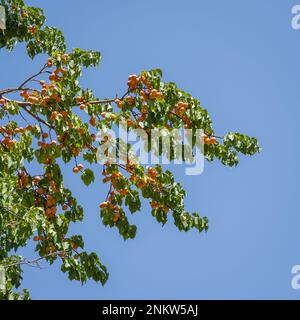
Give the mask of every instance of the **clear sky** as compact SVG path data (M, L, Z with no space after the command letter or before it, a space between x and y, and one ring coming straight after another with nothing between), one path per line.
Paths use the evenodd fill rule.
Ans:
M66 172L66 184L71 187L85 209L85 221L73 228L74 232L83 232L87 249L98 253L110 272L110 278L104 288L90 281L83 288L78 282L70 282L56 265L40 270L25 267L24 286L30 289L32 298L39 299L57 298L106 299L193 299L300 298L300 292L291 288L291 267L300 262L299 162L300 158L299 135L300 111L299 79L300 67L300 32L291 28L291 7L300 4L300 0L242 0L186 0L143 1L139 0L89 0L85 1L69 0L30 0L30 4L44 7L48 23L63 30L69 47L99 50L102 54L101 67L84 72L82 84L93 89L98 97L111 97L124 92L128 74L158 67L164 69L164 81L173 81L199 99L204 107L209 110L216 132L223 134L229 131L238 131L259 138L264 152L252 158L242 157L238 168L226 168L217 162L207 163L201 176L184 176L184 167L176 166L175 171L176 178L183 183L187 191L186 207L210 218L210 229L206 234L180 233L170 222L163 228L154 221L147 205L131 219L139 226L136 239L124 242L115 229L105 228L100 222L98 206L105 196L106 188L100 181L88 189L72 173L72 164ZM26 75L31 75L43 61L41 56L33 63L27 58L23 47L19 46L14 53L0 52L0 87L8 87L20 82ZM29 249L25 253L29 259L36 256Z

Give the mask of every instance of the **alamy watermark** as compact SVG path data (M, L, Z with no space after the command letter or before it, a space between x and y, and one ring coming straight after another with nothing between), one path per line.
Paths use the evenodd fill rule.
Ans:
M114 164L138 163L143 164L166 164L183 165L187 166L185 170L186 175L200 175L204 169L204 141L205 135L202 129L177 129L155 128L151 130L145 129L128 129L126 122L121 122L116 130L104 128L98 132L96 139L100 144L97 151L97 159L98 163L103 164L107 163Z
M300 288L300 265L294 265L292 268L291 273L295 276L293 276L291 281L291 285L294 290L299 290Z
M0 291L5 291L6 289L6 283L5 268L2 266L0 266Z
M2 6L0 6L0 29L6 29L6 19L5 8Z
M294 5L292 8L291 12L293 16L291 21L291 25L294 30L299 30L300 28L300 5Z

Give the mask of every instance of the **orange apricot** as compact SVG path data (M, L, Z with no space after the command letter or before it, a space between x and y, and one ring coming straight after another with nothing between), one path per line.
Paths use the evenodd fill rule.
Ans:
M73 170L74 173L78 173L79 172L79 168L78 167L74 167Z
M97 125L96 124L96 119L93 117L91 117L89 121L89 123L93 126Z
M109 206L109 204L106 200L105 202L102 202L99 207L102 209L103 208L105 208Z
M53 66L53 61L50 57L47 61L47 67L49 67L49 68Z
M117 213L115 213L113 217L113 222L117 222L119 219L120 215Z
M46 193L45 189L43 188L39 188L37 192L38 192L38 194L42 195Z
M39 184L40 180L41 182L41 177L39 176L35 176L33 179L33 183L35 184Z
M34 96L29 96L28 99L29 102L35 104L37 104L39 102L39 98Z

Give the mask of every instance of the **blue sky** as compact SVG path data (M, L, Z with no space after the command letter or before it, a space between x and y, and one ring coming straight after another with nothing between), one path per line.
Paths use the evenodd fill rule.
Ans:
M104 228L99 219L98 204L105 198L106 187L98 183L87 189L72 172L71 167L65 171L67 185L71 187L85 209L85 221L73 228L74 232L82 232L86 240L86 249L98 252L111 277L104 288L90 281L85 286L69 281L56 265L42 270L25 268L24 287L29 288L34 299L213 299L253 299L280 298L300 299L300 292L291 288L291 267L300 263L299 165L300 149L298 140L300 112L299 108L300 32L291 28L291 7L300 2L287 0L243 1L239 0L215 1L204 0L122 1L30 0L30 4L44 7L48 23L63 30L69 47L99 50L102 54L101 67L85 71L81 84L92 88L98 97L111 97L124 92L128 74L158 67L163 69L165 81L175 81L181 88L199 98L203 106L209 110L216 132L223 134L229 131L238 131L259 138L263 152L252 158L242 157L238 168L226 168L217 162L207 163L201 176L184 176L184 167L174 167L177 180L182 182L187 191L186 205L189 210L208 216L211 226L207 234L181 233L170 222L163 228L152 219L149 207L145 205L141 212L132 217L138 228L137 239L124 242L115 229ZM31 75L43 61L41 56L32 63L26 56L22 45L12 54L0 51L0 87L8 87L20 82L26 75ZM35 256L29 249L26 253L30 259Z

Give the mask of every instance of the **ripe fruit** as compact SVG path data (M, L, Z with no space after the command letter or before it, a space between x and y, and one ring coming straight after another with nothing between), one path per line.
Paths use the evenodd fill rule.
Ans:
M23 90L22 92L21 90L20 96L26 98L28 98L29 95L27 90Z
M85 104L81 104L80 107L81 110L83 110L87 107L86 106Z
M55 73L53 73L49 76L49 80L52 81L56 81L56 79L57 77Z
M91 117L89 121L89 123L93 126L97 125L96 124L96 119L93 117Z
M47 139L49 135L47 134L49 133L43 133L42 136L44 139Z
M11 148L14 146L17 141L14 139L12 141L11 139L8 143L8 147Z
M28 99L29 102L34 104L38 104L39 100L39 98L34 96L29 96Z
M150 204L151 208L154 209L158 208L159 206L159 204L157 202L153 201L151 201Z
M79 96L80 97L76 97L76 103L78 104L82 104L84 102L83 98Z
M33 35L37 32L37 28L34 26L29 26L28 28L29 32Z
M75 250L79 249L78 248L78 245L74 243L71 243L71 247Z
M136 176L137 175L133 174L131 175L129 180L132 182L135 182L136 178Z
M141 98L141 100L146 101L148 100L148 96L146 92L142 90L141 90L139 94L140 94Z
M41 103L41 106L45 108L46 107L47 107L48 102L48 98L44 98Z
M148 177L147 180L150 184L155 184L156 180L154 178Z
M37 192L38 192L38 194L42 195L46 193L45 189L41 188L39 188Z
M210 144L215 144L216 143L216 139L217 138L213 137L210 139Z
M204 138L204 144L216 144L217 140L216 137L210 137L212 138L208 137L205 133Z
M39 176L37 176L33 178L33 183L35 184L39 184L40 180L41 182L41 177Z
M166 206L165 206L161 209L166 213L168 213L170 209Z
M51 199L48 199L46 205L48 206L46 207L51 207L53 204Z
M50 117L51 122L52 121L55 121L57 119L58 113L57 111L53 111Z
M118 187L118 181L116 180L112 180L112 186L117 189Z
M149 169L148 167L148 174L151 178L155 179L157 176L157 172L155 168L150 167Z
M68 112L64 110L64 111L61 112L62 117L65 118L68 116Z
M82 164L78 164L77 168L80 170L82 170L84 166Z
M130 75L128 78L128 80L127 84L129 87L129 88L131 91L135 89L139 81L138 77L136 76L138 75L132 74L134 75Z
M143 180L139 180L136 185L137 185L138 188L143 189L146 185L146 184Z
M61 74L63 75L66 71L65 69L60 67L59 69L58 69Z
M51 180L50 182L50 186L55 186L56 184L54 180ZM51 198L52 200L52 197Z
M50 57L47 62L47 67L49 67L49 68L53 66L53 61Z
M57 95L59 94L53 93L50 98L54 100L59 103L60 101L61 103L61 98Z
M131 119L127 119L127 126L130 127L134 127L134 123Z
M27 175L26 176L25 172L21 171L23 172L20 172L19 177L17 184L18 188L24 188L28 185L29 179Z
M119 189L118 192L122 195L127 195L129 192L129 190L127 189Z
M124 107L124 102L119 99L115 99L115 103L117 104L118 108L122 109L123 105Z
M103 208L105 208L109 206L109 203L105 201L106 202L102 202L99 207L102 209Z
M79 168L78 167L74 167L73 170L74 173L78 173L79 172Z
M48 90L45 88L44 87L41 91L41 95L44 95L42 96L46 95Z
M128 76L128 81L137 81L137 75L133 74Z
M133 105L134 103L134 98L132 96L128 96L126 100L128 101L126 102L130 105Z
M107 177L103 179L102 182L105 183L111 180L111 177Z
M120 216L119 215L118 213L115 213L113 218L113 222L117 222L118 221Z
M154 99L162 97L161 91L160 93L158 90L154 89L152 89L150 92L149 97L150 99Z

